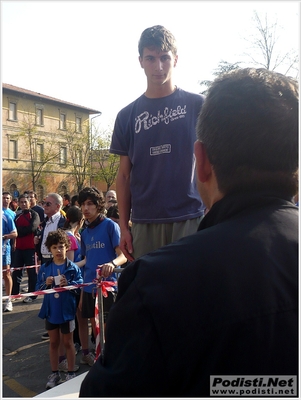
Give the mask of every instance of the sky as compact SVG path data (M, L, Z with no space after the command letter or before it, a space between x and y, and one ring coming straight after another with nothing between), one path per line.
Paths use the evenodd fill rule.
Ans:
M300 49L300 3L296 1L131 1L5 1L1 0L1 82L10 84L69 102L99 110L103 114L96 119L101 127L111 126L119 110L140 96L146 90L146 79L138 61L138 41L143 29L157 24L166 26L175 36L178 43L178 62L175 72L175 84L183 89L197 93L201 90L199 82L203 80L212 80L212 74L221 60L233 63L238 61L245 62L244 66L251 66L249 59L243 56L249 45L246 40L255 32L252 18L254 10L278 22L280 35L277 45L285 52L291 48Z

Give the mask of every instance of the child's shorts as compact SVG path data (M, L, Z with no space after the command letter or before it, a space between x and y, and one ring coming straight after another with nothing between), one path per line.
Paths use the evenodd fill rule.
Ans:
M67 334L73 332L75 328L75 320L71 320L61 324L53 324L51 323L47 320L45 320L45 326L46 330L53 330L59 328L62 334Z

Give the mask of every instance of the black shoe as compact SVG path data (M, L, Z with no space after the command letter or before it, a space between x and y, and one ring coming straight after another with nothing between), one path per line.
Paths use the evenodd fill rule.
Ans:
M41 337L42 340L48 340L49 339L49 335L47 331L46 333L44 333Z

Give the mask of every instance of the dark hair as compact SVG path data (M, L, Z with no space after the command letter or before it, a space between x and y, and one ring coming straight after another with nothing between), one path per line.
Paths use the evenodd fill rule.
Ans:
M71 205L74 206L75 206L75 202L78 202L78 195L75 195L71 197Z
M70 241L68 236L66 232L63 230L59 228L59 229L55 231L49 232L45 242L45 244L49 251L50 251L51 246L56 244L61 243L66 245L67 249L70 247Z
M281 190L291 197L297 192L298 182L297 174L298 164L298 86L295 80L278 73L263 69L246 68L233 71L222 75L215 80L209 90L197 122L197 139L204 144L208 158L214 170L220 192L225 194L231 191L245 190L272 189Z
M79 194L78 198L78 202L80 206L88 199L92 201L97 207L98 212L102 214L105 212L105 200L102 192L97 189L98 188L92 187L86 187L80 191Z
M67 210L66 215L66 219L64 225L64 229L68 229L71 228L71 223L79 222L82 220L83 216L82 212L80 208L76 206L72 206Z
M35 199L37 199L37 195L36 192L32 191L28 191L27 194L30 195L32 194L33 195Z
M64 200L68 200L70 203L70 195L68 194L64 194L63 197Z
M21 194L18 199L14 199L14 200L19 201L23 198L26 198L29 203L29 199L28 194L24 193L25 194Z
M119 205L115 204L111 206L110 206L107 211L107 215L106 213L107 218L112 218L119 219L119 211L118 206Z
M177 47L176 40L173 34L168 30L164 27L160 25L156 25L146 29L142 33L138 45L138 49L140 57L142 57L144 48L148 48L152 49L153 48L158 49L165 52L171 51L174 56L178 55L177 54Z

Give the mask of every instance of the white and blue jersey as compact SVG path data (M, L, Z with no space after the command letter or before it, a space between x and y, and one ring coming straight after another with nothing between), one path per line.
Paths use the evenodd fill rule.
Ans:
M108 218L104 218L100 223L92 228L86 227L81 234L81 243L82 255L86 257L86 263L83 269L83 273L84 283L91 283L96 277L96 271L99 265L110 262L116 258L115 248L119 246L120 242L120 229L118 224ZM86 292L92 293L92 290L97 286L93 284L93 285L84 286L83 289ZM116 274L113 274L105 280L111 281L116 279Z

